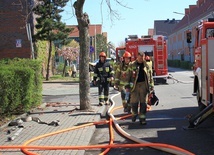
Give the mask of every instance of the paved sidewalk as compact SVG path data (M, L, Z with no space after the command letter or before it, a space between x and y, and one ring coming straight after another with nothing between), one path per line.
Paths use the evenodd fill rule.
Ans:
M27 122L23 122L24 129L21 132L13 141L8 141L8 137L13 135L20 129L16 129L9 134L7 133L9 129L12 129L12 127L8 127L7 124L0 128L0 145L22 145L27 142L31 139L42 135L70 128L87 123L99 121L101 116L104 115L106 110L109 106L98 106L97 87L92 87L90 90L90 98L93 111L86 112L78 110L79 108L79 87L78 83L43 83L43 104L36 109L31 111L30 116L37 117L41 120L48 123L57 120L61 121L59 126L53 126L45 124L40 124L34 121ZM95 130L95 125L87 127L58 134L48 137L40 139L29 144L29 145L64 146L77 146L88 145L93 134ZM49 150L41 151L37 150L32 152L44 155L84 155L85 150ZM0 155L22 155L23 153L19 150L0 150ZM19 116L24 117L25 115Z

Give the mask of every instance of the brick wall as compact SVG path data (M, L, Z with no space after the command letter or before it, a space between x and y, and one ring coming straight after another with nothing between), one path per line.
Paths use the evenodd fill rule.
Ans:
M32 0L0 0L0 59L5 58L12 58L16 57L23 58L31 58L31 50L30 41L28 40L26 28L26 23L29 22L29 16L27 16L29 13L27 8L29 7L29 2Z

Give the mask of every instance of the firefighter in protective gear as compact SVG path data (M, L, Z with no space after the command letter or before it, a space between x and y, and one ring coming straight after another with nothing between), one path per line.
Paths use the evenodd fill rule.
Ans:
M145 60L145 53L143 52L138 52L138 55L136 60L131 63L132 76L131 81L133 82L133 86L131 90L131 95L130 102L132 109L132 122L135 122L137 118L138 115L140 123L140 124L145 125L146 123L146 118L148 95L153 89L154 88L154 84L152 75L152 71L149 67ZM139 113L138 111L138 107L141 107L139 109Z
M118 59L115 63L113 67L114 72L116 72L117 69L123 61L123 57L122 57L118 58Z
M131 59L131 55L130 53L126 51L123 55L123 60L117 68L115 75L115 87L118 88L121 94L122 104L125 112L131 113L130 96L130 87L133 85L130 82L130 80L132 76L131 68L130 67Z
M101 106L105 103L106 105L110 103L108 102L109 90L109 84L113 79L113 75L112 68L109 63L110 62L106 62L106 56L105 52L101 52L99 55L99 59L100 59L98 63L97 63L95 67L93 81L94 81L94 85L98 84L99 105Z

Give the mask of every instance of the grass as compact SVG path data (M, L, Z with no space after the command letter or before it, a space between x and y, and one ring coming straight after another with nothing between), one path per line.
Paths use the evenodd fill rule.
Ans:
M57 75L53 75L53 76L49 78L50 83L52 81L65 81L70 82L68 81L77 82L79 81L78 73L77 76L78 77L74 78L70 76L64 76L64 77L60 74L55 74ZM43 80L45 81L45 77Z

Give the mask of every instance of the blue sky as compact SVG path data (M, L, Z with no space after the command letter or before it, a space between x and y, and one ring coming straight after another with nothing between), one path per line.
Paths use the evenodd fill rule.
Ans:
M125 39L129 35L137 35L139 36L148 34L148 29L154 27L154 20L159 20L174 19L179 20L183 18L183 15L172 13L174 12L185 13L185 8L187 8L191 5L196 5L197 0L118 0L124 5L128 7L128 8L122 6L118 4L113 0L110 0L112 9L116 11L120 15L120 19L113 18L113 23L110 19L109 9L108 8L105 0L103 0L103 4L101 6L101 0L85 0L83 11L88 13L91 24L102 24L102 31L108 33L108 42L112 42L115 46L119 46ZM70 0L65 8L62 14L62 21L68 25L77 25L77 21L74 15L74 9L72 6L75 0ZM102 12L101 10L102 7Z

